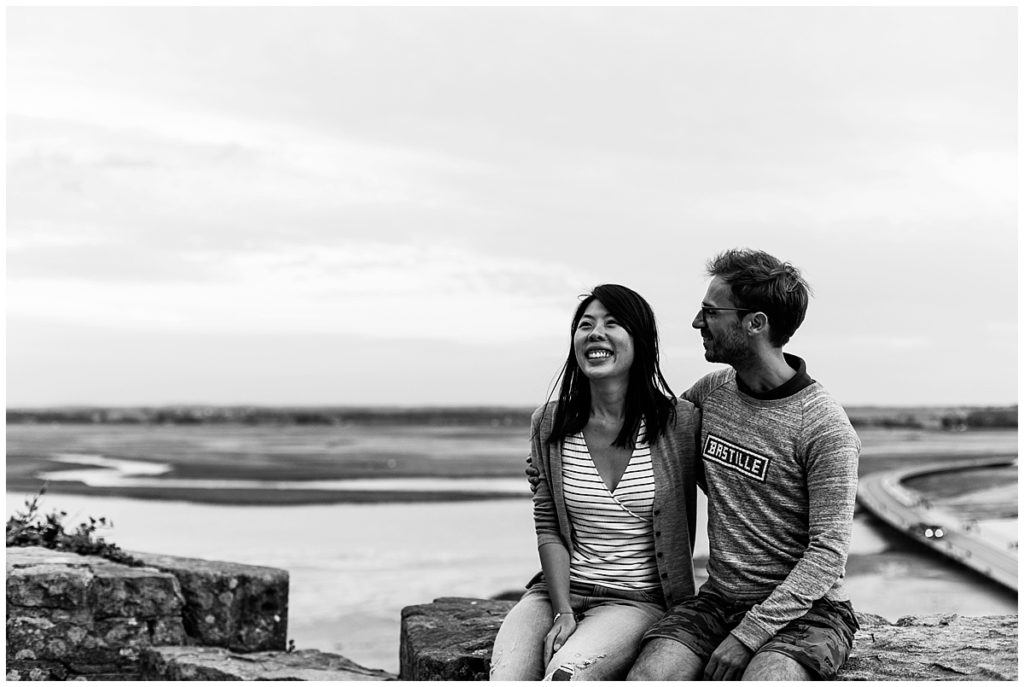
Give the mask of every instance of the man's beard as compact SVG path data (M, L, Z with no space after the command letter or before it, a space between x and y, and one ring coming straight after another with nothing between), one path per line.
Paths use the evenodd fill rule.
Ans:
M716 336L710 340L710 344L705 351L705 357L708 362L728 364L735 367L748 361L754 357L752 351L743 337L730 334L723 336Z

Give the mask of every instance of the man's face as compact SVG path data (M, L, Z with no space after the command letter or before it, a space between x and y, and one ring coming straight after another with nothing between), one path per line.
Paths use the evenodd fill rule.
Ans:
M700 310L691 325L702 333L706 361L734 365L748 359L753 355L748 337L744 334L742 325L744 317L751 311L735 310L739 306L734 302L731 289L727 283L719 277L714 277L709 285Z

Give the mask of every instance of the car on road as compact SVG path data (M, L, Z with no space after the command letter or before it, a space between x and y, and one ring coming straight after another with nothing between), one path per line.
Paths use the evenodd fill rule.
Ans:
M912 526L911 531L928 539L940 539L944 537L945 533L942 527L938 525L919 522Z

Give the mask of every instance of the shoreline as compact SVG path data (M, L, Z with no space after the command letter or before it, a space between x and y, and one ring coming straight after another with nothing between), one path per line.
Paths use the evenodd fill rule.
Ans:
M113 486L91 485L76 481L58 481L41 479L31 474L8 474L6 484L8 498L17 493L29 499L45 486L47 493L103 498L125 498L152 501L173 501L212 505L259 506L402 503L434 503L508 499L527 499L532 496L525 487L525 472L500 471L487 477L494 479L523 479L524 493L512 493L495 489L475 491L435 489L414 490L392 489L345 489L301 488L304 482L312 483L323 477L315 475L297 478L292 469L282 467L260 476L292 483L287 489L264 487L223 488L149 485L145 486ZM1003 508L998 505L989 506L986 497L1003 493L1005 473L993 471L991 485L984 489L975 480L974 488L958 500L970 499L975 493L980 499L973 506L980 509ZM920 461L901 456L897 462L884 455L880 460L862 459L860 477L888 468L893 461L903 465ZM443 472L423 470L416 474L402 474L401 479L442 479L453 481L480 479L481 475L466 475L454 476ZM393 471L355 474L340 469L332 477L343 480L391 480L397 477ZM230 481L236 478L239 471L228 465L208 465L204 471L205 479ZM942 463L978 458L978 454L947 454L934 462ZM47 468L64 467L42 458L39 463ZM931 483L920 491L930 497ZM176 472L173 468L166 476L173 477ZM1008 513L988 517L1009 517ZM939 499L946 494L935 494Z
M529 494L522 495L497 492L484 492L476 493L453 491L342 491L292 489L286 490L254 489L230 489L188 488L166 489L154 487L105 488L88 486L80 483L62 483L48 482L46 486L46 494L104 498L122 498L155 501L181 502L205 505L246 506L286 506L352 504L433 503L531 498ZM7 480L6 495L18 494L27 498L39 493L44 483L40 481ZM45 507L45 494L40 503Z
M381 447L380 427L270 429L266 428L86 426L77 427L9 426L6 439L6 486L9 502L16 493L31 498L46 484L47 493L217 505L270 506L405 503L450 503L530 498L524 472L528 446L505 427L392 427L388 446ZM1017 431L973 430L955 433L932 430L893 430L861 431L863 445L858 472L861 477L880 471L928 463L950 463L986 457L1016 456ZM375 486L353 484L335 488L327 483L350 480L384 480ZM101 479L68 473L66 480L54 479L62 471L86 468ZM1000 485L974 481L969 491L977 493ZM398 483L421 479L444 481L410 487ZM508 484L522 480L523 493L512 490ZM105 476L129 478L117 483ZM273 483L287 484L287 488L273 488ZM476 479L479 485L458 481Z

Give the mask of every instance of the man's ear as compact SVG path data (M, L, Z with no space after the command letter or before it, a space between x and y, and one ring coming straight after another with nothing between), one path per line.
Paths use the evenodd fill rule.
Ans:
M768 331L769 324L767 316L764 312L757 311L752 315L748 321L748 331L752 334L757 334Z

